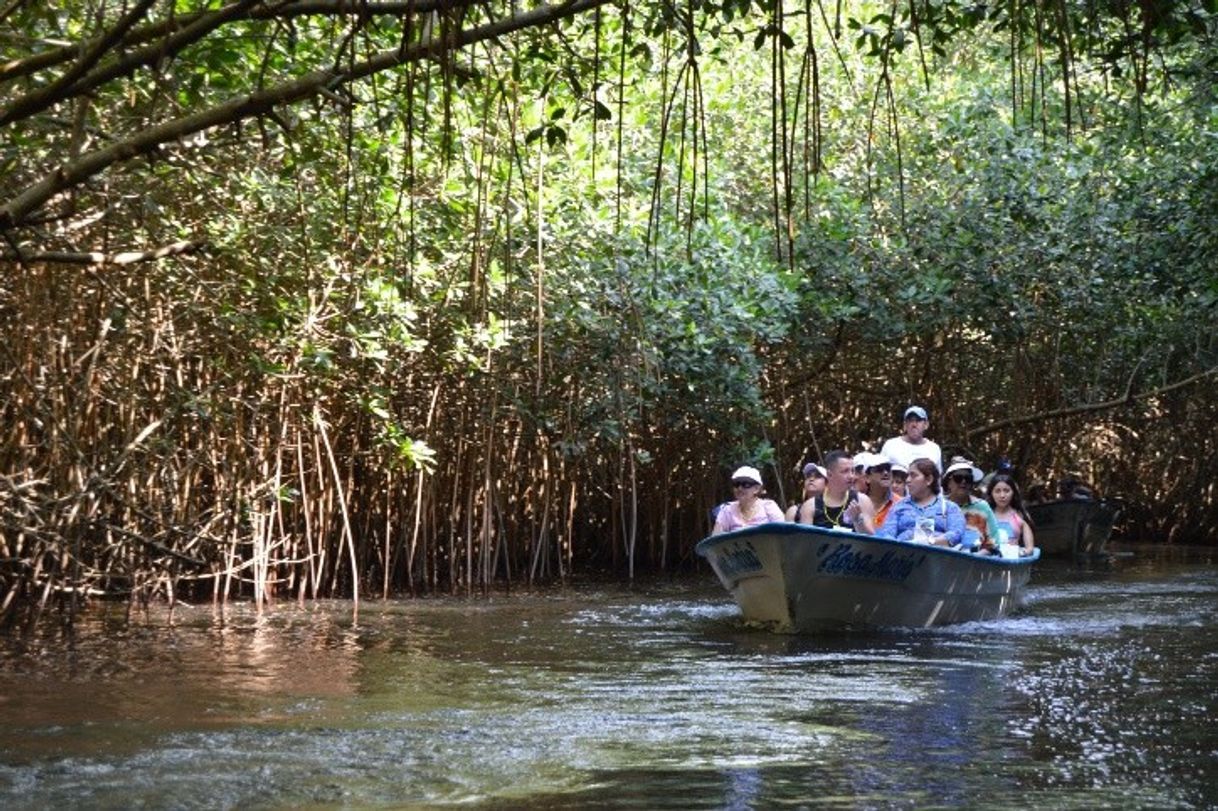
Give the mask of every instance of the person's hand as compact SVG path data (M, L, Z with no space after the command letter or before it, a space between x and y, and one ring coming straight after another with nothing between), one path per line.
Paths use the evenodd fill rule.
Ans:
M853 501L848 505L843 514L843 517L846 522L852 524L858 516L861 508L858 501Z

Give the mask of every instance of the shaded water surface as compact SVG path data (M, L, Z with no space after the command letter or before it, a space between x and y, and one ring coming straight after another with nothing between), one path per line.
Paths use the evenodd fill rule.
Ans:
M354 623L350 604L280 605L259 615L250 607L163 609L125 622L121 614L88 617L71 637L51 628L29 638L0 640L0 807L204 808L357 807L776 807L1218 807L1218 563L1210 552L1175 557L1142 548L1107 565L1085 568L1050 561L1036 565L1027 610L1006 620L930 630L812 637L779 636L745 627L712 576L637 588L587 586L525 596L363 604Z

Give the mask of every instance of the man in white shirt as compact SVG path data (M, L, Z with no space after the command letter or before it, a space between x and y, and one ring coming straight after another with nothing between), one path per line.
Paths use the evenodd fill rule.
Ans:
M884 456L907 468L917 458L927 458L934 462L941 473L943 469L940 445L926 438L925 433L929 425L928 413L922 406L912 405L905 410L903 418L903 434L886 440L880 452Z

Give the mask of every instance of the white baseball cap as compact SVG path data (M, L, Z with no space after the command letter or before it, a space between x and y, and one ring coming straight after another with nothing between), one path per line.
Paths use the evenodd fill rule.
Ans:
M865 473L874 467L885 464L891 464L891 460L885 455L863 451L854 457L855 467L862 466Z
M820 478L827 478L827 470L820 465L813 462L809 462L803 466L802 470L804 478L811 476L815 472Z
M731 481L742 480L750 480L759 485L763 483L760 472L754 467L748 466L740 466L731 476Z

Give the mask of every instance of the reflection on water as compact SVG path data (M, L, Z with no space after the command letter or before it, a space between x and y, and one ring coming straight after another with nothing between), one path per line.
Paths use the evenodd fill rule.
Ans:
M249 607L189 608L123 623L120 616L95 615L71 638L54 631L0 647L0 806L38 808L55 805L188 807L405 806L563 807L954 806L1085 808L1108 806L1201 807L1218 805L1218 736L1209 720L1218 708L1218 564L1209 556L1180 559L1140 550L1104 565L1037 564L1026 612L1009 619L928 630L808 637L775 635L747 628L711 576L634 590L591 586L519 597L364 604L354 625L349 603L276 607L260 616Z

